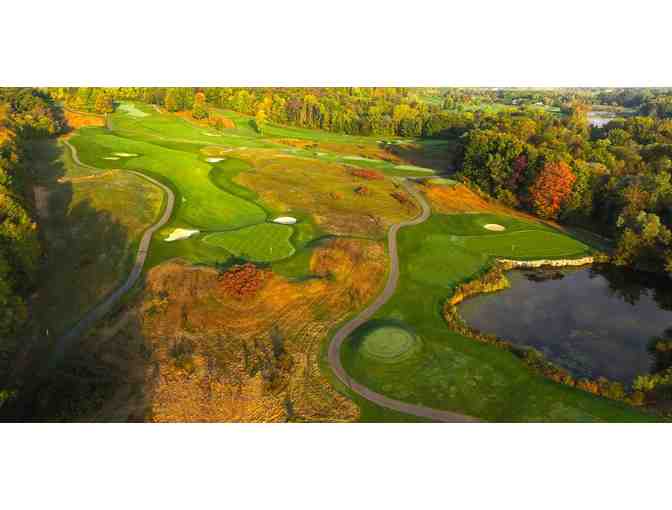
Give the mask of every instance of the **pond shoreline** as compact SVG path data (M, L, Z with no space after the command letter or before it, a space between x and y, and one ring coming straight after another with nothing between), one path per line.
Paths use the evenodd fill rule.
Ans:
M643 397L641 392L626 389L622 383L609 380L603 377L596 380L588 378L576 378L567 370L549 361L543 353L531 346L522 346L493 334L484 333L470 326L459 313L458 305L467 299L480 294L487 294L510 288L510 282L505 273L514 269L577 267L595 264L597 260L592 256L571 259L542 259L525 261L506 259L496 259L495 264L484 273L458 286L446 301L443 307L443 317L450 329L466 337L504 349L512 353L533 371L542 376L555 382L614 400L622 401L635 406L643 405Z

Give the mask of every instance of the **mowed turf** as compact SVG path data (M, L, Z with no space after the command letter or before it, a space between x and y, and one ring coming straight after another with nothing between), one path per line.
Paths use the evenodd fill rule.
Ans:
M238 257L257 262L269 262L286 258L292 255L295 250L290 241L293 231L292 227L285 225L265 223L237 230L210 234L203 239L205 243L224 248Z
M523 230L527 231L531 230L552 231L552 228L541 223L530 221L526 221L513 217L500 214L484 213L457 214L439 215L437 217L443 226L443 230L447 233L459 236L477 236L498 235L502 232L495 232L485 229L484 226L488 224L498 224L504 226L507 232L519 231Z
M198 154L169 149L150 143L133 140L114 135L101 128L83 128L72 138L71 143L76 146L81 160L85 163L104 168L120 168L140 171L165 178L178 190L179 196L176 205L178 218L187 224L202 230L218 230L238 228L266 221L266 212L255 203L232 194L215 185L209 176L213 166L201 160ZM123 158L113 161L103 159L116 152L136 153L139 157Z
M500 233L493 235L453 237L453 242L465 248L470 251L495 256L519 259L527 259L571 257L575 258L590 253L588 247L582 243L563 234L536 230L529 231L519 231L508 233Z
M343 345L342 360L349 374L356 380L379 392L396 399L464 413L491 421L647 421L655 418L625 404L604 399L576 389L554 383L530 371L513 354L493 346L481 343L449 330L442 315L443 305L459 282L469 280L489 266L492 255L456 244L454 232L467 232L481 221L492 222L492 217L459 218L435 214L422 225L401 229L398 235L398 246L400 261L400 280L395 294L379 311L372 322L393 320L403 324L421 338L422 346L420 353L397 363L389 363L375 359L362 350L362 342L356 342L358 331ZM496 239L486 231L478 239ZM508 222L513 229L526 226ZM542 227L534 233L549 234ZM500 217L496 223L508 223ZM522 235L530 231L516 231Z

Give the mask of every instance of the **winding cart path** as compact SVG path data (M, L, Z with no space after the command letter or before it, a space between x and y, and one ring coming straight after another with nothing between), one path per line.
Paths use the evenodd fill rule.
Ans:
M330 343L328 351L328 361L334 373L349 389L370 401L382 407L440 422L474 422L479 420L470 416L445 410L437 409L401 401L382 395L355 381L348 375L341 362L340 349L347 338L359 327L371 319L376 312L389 300L396 290L399 278L399 262L397 246L397 234L400 228L421 224L430 217L431 209L424 198L406 181L402 181L403 186L409 193L421 205L421 213L412 220L392 225L388 233L388 244L390 260L390 268L387 282L381 294L365 309L341 327L335 334Z
M59 361L63 356L69 345L96 322L109 313L118 300L136 284L143 270L151 240L154 233L165 225L169 220L174 209L175 197L171 189L156 180L141 173L128 170L132 173L148 181L162 189L166 196L166 205L160 218L152 225L145 230L140 241L135 261L131 271L124 283L111 293L104 300L97 304L72 328L57 340L52 357L52 363ZM75 147L66 140L62 142L70 149L74 162L80 166L98 171L99 169L82 163L79 158Z

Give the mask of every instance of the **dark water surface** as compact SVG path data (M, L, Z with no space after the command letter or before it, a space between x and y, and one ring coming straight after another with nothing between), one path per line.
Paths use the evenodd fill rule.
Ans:
M650 341L672 326L672 289L668 280L609 266L562 270L518 270L507 273L512 288L497 293L480 295L467 300L460 305L460 313L469 325L484 332L493 333L516 344L535 347L546 355L549 360L569 370L576 376L604 377L628 383L637 375L650 372L653 362L646 348ZM554 273L557 279L534 280L547 277Z

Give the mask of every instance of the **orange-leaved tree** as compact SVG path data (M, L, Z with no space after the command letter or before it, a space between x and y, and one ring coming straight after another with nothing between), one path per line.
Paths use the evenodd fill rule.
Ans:
M556 219L564 202L571 193L576 177L569 166L564 162L550 162L545 164L530 189L532 204L534 210L536 214L543 218Z

